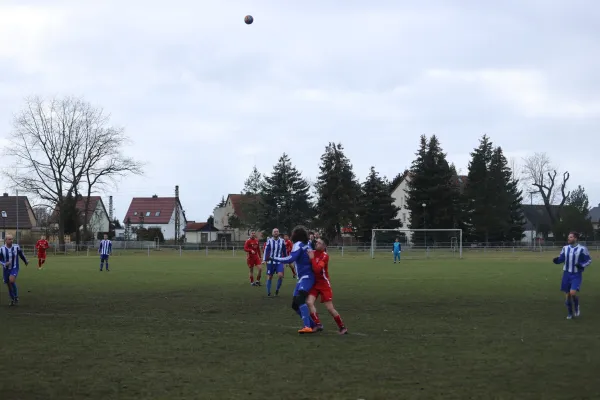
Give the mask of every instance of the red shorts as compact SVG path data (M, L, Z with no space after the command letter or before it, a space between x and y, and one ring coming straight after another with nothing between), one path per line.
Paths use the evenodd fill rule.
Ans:
M46 253L38 253L38 259L40 259L45 260L46 258Z
M262 262L262 260L256 255L252 255L247 257L247 264L249 268L251 268L260 265Z
M312 296L319 297L319 295L321 299L321 303L332 301L332 290L331 286L326 283L318 283L313 286L309 292L309 295L314 295Z

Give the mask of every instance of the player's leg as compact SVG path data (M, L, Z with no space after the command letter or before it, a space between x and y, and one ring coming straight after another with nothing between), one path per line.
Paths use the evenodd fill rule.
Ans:
M578 273L573 275L571 281L570 295L573 303L574 313L575 318L580 316L580 312L579 293L582 281L582 274Z
M102 271L104 266L104 258L101 254L100 256L100 271Z
M9 300L9 305L14 305L14 301L13 294L12 286L9 280L10 274L10 270L3 268L3 283L6 284L8 290Z
M42 267L43 261L42 263L42 258L39 254L38 256L38 269L41 269Z
M288 267L291 269L292 273L294 279L297 279L297 274L295 268L293 264L288 264Z
M277 263L275 272L277 273L278 278L277 283L276 290L275 294L278 295L281 288L284 276L284 268L285 268L283 264L278 264Z
M309 308L311 318L314 322L318 331L322 331L323 329L320 319L319 319L317 311L315 306L315 302L318 296L318 292L317 290L313 288L309 293L309 295L307 299L307 304Z
M571 296L570 291L571 293L571 277L569 272L565 271L564 270L561 285L561 291L565 293L565 305L568 312L567 319L571 319L573 316L573 305Z
M347 334L348 330L345 326L341 317L335 308L331 300L328 301L323 301L323 303L332 317L333 317L338 327L340 335L341 334ZM322 295L322 300L328 299L326 298L328 297L323 298L323 296Z
M267 296L271 297L271 291L273 274L275 273L275 265L271 263L268 263L267 266L267 283L266 281Z
M106 255L104 256L105 260L105 266L107 273L109 270L109 255Z
M249 278L251 286L253 286L255 285L254 280L254 266L248 260Z
M17 273L18 275L18 270L14 268L13 268L10 275L9 276L9 285L12 290L12 298L15 306L16 305L17 305L19 301L18 291L16 283Z
M261 281L262 273L262 266L261 261L257 258L254 263L257 269L256 284L257 286L261 286L260 279Z
M299 290L295 297L295 301L298 306L299 311L303 322L304 327L297 332L301 334L308 333L312 333L316 331L313 328L314 320L313 322L310 316L310 311L306 302L308 296L308 292L304 290Z

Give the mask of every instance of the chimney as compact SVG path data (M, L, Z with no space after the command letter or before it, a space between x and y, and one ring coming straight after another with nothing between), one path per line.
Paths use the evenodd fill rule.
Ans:
M8 197L8 193L4 192L6 193L3 193L4 198L5 197Z
M155 193L152 197L153 199L157 199L158 197Z

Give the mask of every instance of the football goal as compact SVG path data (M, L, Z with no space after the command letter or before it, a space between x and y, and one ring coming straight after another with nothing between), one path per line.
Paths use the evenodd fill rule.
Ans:
M389 257L392 261L393 243L398 239L401 244L402 251L401 256L402 259L429 258L462 258L462 229L373 229L372 234L370 254L371 252L371 258L380 257Z

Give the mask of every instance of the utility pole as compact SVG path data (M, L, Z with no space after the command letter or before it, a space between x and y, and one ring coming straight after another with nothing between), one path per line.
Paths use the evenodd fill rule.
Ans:
M109 196L109 218L111 224L113 221L113 195Z
M180 240L181 221L180 216L181 213L179 197L179 187L177 184L175 187L175 236L174 234L175 243L178 244Z

